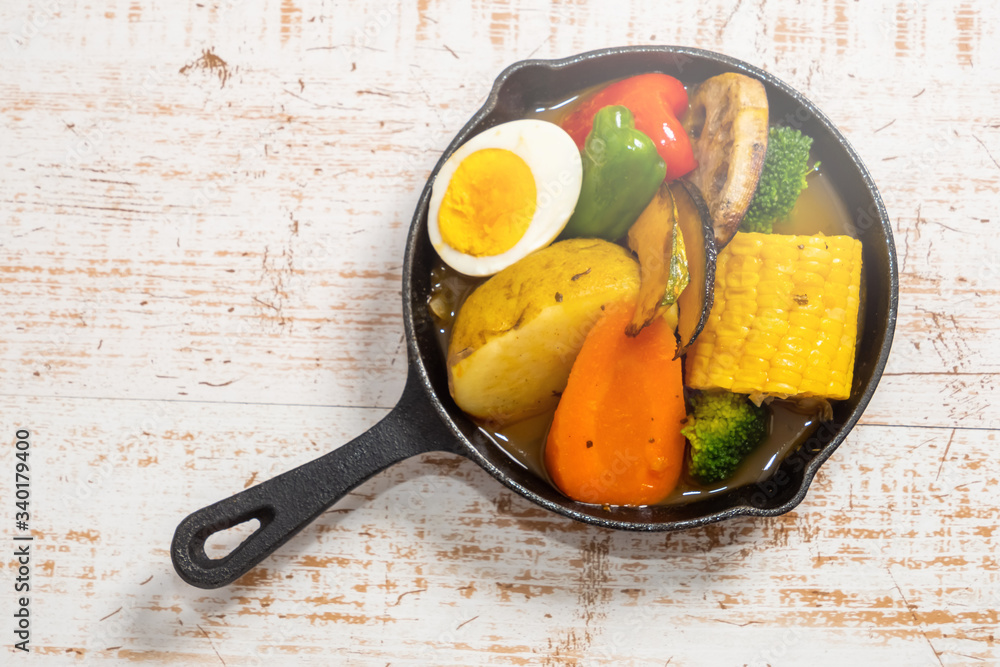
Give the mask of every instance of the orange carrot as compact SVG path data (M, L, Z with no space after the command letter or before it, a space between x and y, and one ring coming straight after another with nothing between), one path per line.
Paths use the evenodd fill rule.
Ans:
M647 505L664 499L676 485L682 469L686 440L680 431L686 415L682 387L681 361L673 359L676 346L674 332L662 318L657 318L634 338L626 336L625 329L631 320L634 307L626 303L610 306L590 331L572 368L567 386L560 399L546 443L545 458L547 469L556 486L569 497L582 502L615 505Z

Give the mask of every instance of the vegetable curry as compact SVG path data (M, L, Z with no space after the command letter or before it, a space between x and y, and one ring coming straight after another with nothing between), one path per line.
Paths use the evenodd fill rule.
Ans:
M433 269L429 304L447 360L451 395L500 449L574 500L608 506L692 502L722 490L763 481L830 416L830 402L849 396L862 292L860 250L844 206L810 152L811 139L790 128L769 126L762 84L744 75L725 75L687 86L664 74L650 73L598 86L534 112L530 119L561 127L579 150L579 161L542 162L566 151L562 138L523 155L542 214L552 200L576 202L573 210L522 222L539 247L501 267L495 257L465 257L459 266L443 261ZM463 226L476 227L478 217L501 220L505 211L476 212L477 201L463 202ZM509 139L481 150L510 150L514 161L524 140ZM440 175L433 186L442 192L451 186ZM490 207L505 199L492 193ZM443 259L452 251L435 247ZM490 131L501 138L504 125ZM440 223L432 214L429 229Z

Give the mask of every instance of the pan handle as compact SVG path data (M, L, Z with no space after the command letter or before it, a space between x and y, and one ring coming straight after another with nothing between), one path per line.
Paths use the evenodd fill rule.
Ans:
M460 453L456 439L436 413L415 372L411 369L401 400L388 415L361 436L321 457L190 514L176 528L171 547L171 557L178 575L189 584L202 588L217 588L231 583L262 561L349 491L385 468L408 457L431 451L448 451ZM225 557L211 558L205 552L205 542L212 534L254 519L259 521L260 527Z

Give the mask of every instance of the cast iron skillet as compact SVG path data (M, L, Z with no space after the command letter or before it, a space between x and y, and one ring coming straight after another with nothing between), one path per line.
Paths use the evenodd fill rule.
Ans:
M191 514L178 525L170 551L178 575L193 586L213 588L229 584L256 565L353 488L390 465L422 452L447 451L468 457L508 487L538 505L575 520L611 528L639 531L670 531L698 526L737 516L775 516L792 510L803 498L819 466L833 453L859 418L873 394L887 360L895 324L897 304L897 264L888 216L873 181L854 150L826 117L808 100L772 75L740 61L704 50L665 46L609 48L554 61L531 60L515 63L499 75L485 104L459 132L440 159L420 197L407 240L403 272L403 307L410 372L400 402L384 419L358 438L311 462ZM584 87L646 71L662 71L686 82L697 82L726 71L742 72L763 82L769 98L771 121L798 127L815 139L814 151L844 201L861 238L867 294L851 398L836 404L833 422L822 426L815 436L785 460L769 482L722 492L688 505L604 508L572 501L515 462L477 430L477 426L458 409L449 396L445 364L427 308L431 268L436 256L426 236L427 212L433 177L449 155L468 139L493 125L522 117L526 111L563 98ZM260 528L224 558L208 558L204 546L209 535L252 519L260 520Z

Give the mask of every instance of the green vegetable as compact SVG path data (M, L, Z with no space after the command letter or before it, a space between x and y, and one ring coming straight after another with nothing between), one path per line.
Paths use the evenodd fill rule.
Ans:
M770 233L775 222L787 218L803 189L807 187L806 176L817 168L819 163L809 166L809 152L814 139L793 128L781 126L770 128L765 159L757 188L750 205L739 227L740 231Z
M690 400L693 408L689 413L687 424L681 431L690 443L689 473L702 484L711 484L725 479L732 475L745 457L764 439L767 429L767 410L752 403L746 395L722 391L699 393Z
M654 142L646 135L634 128L633 114L623 106L606 106L594 116L593 128L587 137L583 153L583 179L581 193L574 213L563 232L563 237L594 237L614 241L622 237L651 200L665 176L666 168Z
M675 224L673 231L672 246L667 283L664 296L660 303L663 307L673 305L690 282L690 275L682 232L679 226Z

